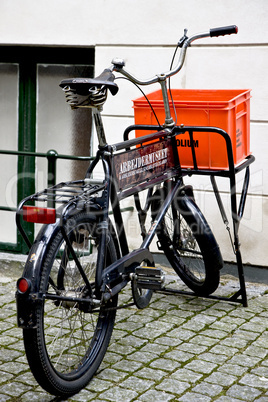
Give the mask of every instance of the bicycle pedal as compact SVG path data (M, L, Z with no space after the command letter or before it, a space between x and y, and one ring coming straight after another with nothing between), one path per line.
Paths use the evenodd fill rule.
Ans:
M151 267L146 267L140 266L135 269L135 271L134 278L138 287L144 289L158 290L162 289L163 286L165 281L165 276L163 271L161 268Z

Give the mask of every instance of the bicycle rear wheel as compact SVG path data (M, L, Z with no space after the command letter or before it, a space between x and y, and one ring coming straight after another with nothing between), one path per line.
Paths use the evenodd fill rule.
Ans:
M219 271L223 264L220 250L208 224L203 215L193 200L185 194L183 195L177 194L161 223L157 233L161 248L164 252L170 264L186 285L197 294L205 296L214 292L217 288L219 284ZM155 192L152 204L152 215L154 219L158 210L161 206L166 192L165 188L161 188Z
M24 340L26 353L30 367L37 381L45 390L54 395L61 396L68 396L78 392L86 386L98 368L106 352L113 329L116 311L107 309L117 305L117 297L112 298L108 305L97 307L87 300L94 300L96 291L95 283L99 236L96 229L96 220L85 213L81 213L72 217L65 229L69 240L81 265L91 284L91 289L87 288L61 231L53 237L47 247L47 252L41 273L40 292L45 295L37 310L37 325L35 329L24 330ZM109 234L106 252L106 266L118 258L112 236Z

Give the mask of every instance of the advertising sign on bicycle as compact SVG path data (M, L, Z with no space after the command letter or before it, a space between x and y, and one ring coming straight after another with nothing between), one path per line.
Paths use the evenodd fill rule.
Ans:
M113 160L119 189L121 190L125 188L145 181L153 176L156 177L171 169L175 166L171 142L168 138L167 140L140 147L129 151L114 155Z

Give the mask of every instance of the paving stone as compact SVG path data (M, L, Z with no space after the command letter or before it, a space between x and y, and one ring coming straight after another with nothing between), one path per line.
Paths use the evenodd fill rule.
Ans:
M147 339L142 339L142 338L131 335L130 335L128 336L127 336L118 341L119 344L131 346L135 348L139 348L149 342L148 341Z
M1 392L5 394L9 395L12 397L19 397L32 388L28 385L20 383L21 382L13 381L15 382L4 384L6 385L1 386Z
M210 349L210 353L221 354L229 356L231 356L235 355L238 351L238 350L239 349L228 346L226 346L218 344Z
M120 360L120 361L112 365L113 369L120 370L128 372L134 372L143 366L143 363L141 362L136 361L132 360L131 362L128 360Z
M232 397L226 396L222 396L216 399L217 402L241 402L241 399L237 399Z
M115 353L113 354L128 355L134 352L136 349L130 345L123 345L117 342L110 345L109 350L109 351Z
M146 363L146 364L150 362L158 357L158 355L154 353L145 352L141 352L139 351L137 352L136 352L127 356L127 359L133 361L133 360L139 362Z
M251 370L251 373L254 374L259 375L259 376L268 378L268 372L267 367L262 366L258 366L260 367L257 367Z
M178 310L176 310L168 311L166 315L167 317L171 316L174 317L178 317L184 319L186 319L190 317L194 316L194 312L188 310L184 310L181 308ZM180 323L180 321L178 321L178 326ZM186 320L182 320L183 323Z
M244 353L250 356L254 356L264 358L266 357L268 353L268 349L264 349L263 347L259 347L255 345L250 345L246 350L245 348Z
M179 397L178 401L185 402L210 402L211 400L211 398L210 397L199 394L192 392L188 392L180 398Z
M171 338L167 336L162 336L154 340L156 344L161 344L166 345L170 347L170 346L175 347L183 343L183 341L179 339Z
M117 323L116 326L117 329L123 330L127 332L131 332L138 329L143 327L145 325L142 323L139 322L141 321L136 322L136 321L134 322L130 320L128 320L126 321Z
M206 336L202 335L198 335L191 339L192 344L193 343L197 343L198 345L202 345L211 346L219 342L217 338L213 338Z
M89 389L84 389L79 392L80 393L73 395L70 399L69 397L68 402L71 398L71 402L83 402L88 401L86 402L92 401L97 402L96 395L97 397L97 394L88 390ZM99 402L101 402L100 400Z
M20 402L27 402L31 401L43 402L47 402L51 401L51 395L45 393L40 391L41 392L35 391L29 391L22 395L19 399ZM0 400L1 402L1 398Z
M262 333L266 328L266 324L262 322L262 324L260 323L256 323L252 320L247 323L243 324L240 328L241 330L255 332L258 334Z
M138 330L133 332L132 335L139 337L148 339L152 340L159 337L167 332L167 330L163 328L162 329L158 329L157 325L154 327L149 327L147 326Z
M200 373L207 374L211 373L217 366L215 363L211 363L206 361L200 360L194 360L184 366L184 369L187 369L195 371Z
M5 372L4 373L1 369L0 382L0 391L1 389L1 384L3 384L10 380L14 377L13 374Z
M205 352L208 348L207 346L197 345L196 343L192 343L188 342L189 343L184 343L180 344L180 345L177 349L188 352L195 354L199 354Z
M171 372L180 367L181 365L182 364L177 361L169 359L160 358L150 363L150 367L153 368L161 369L162 370Z
M189 330L178 328L176 328L168 333L169 336L173 338L184 340L188 340L192 338L195 334L195 332Z
M268 377L262 377L252 374L247 374L238 381L240 382L238 383L247 385L250 387L263 388L268 389Z
M6 395L0 393L0 402L4 402L9 400L10 402L10 396Z
M209 315L214 316L212 317L218 318L222 317L226 315L226 312L224 311L217 310L214 308L208 308L210 309L206 309L206 314Z
M114 350L112 345L111 347L107 353L105 354L103 362L107 362L108 364L115 363L121 360L122 360L122 355L115 352L110 351L110 350Z
M9 362L16 359L17 358L22 355L24 351L22 350L21 352L19 351L7 349L8 348L4 349L2 347L0 357L0 361L5 362Z
M125 389L118 386L114 386L116 387L112 387L106 391L97 396L102 400L115 401L125 402L129 402L133 400L134 398L138 396L138 393L132 390L127 389L127 393Z
M199 384L192 389L192 391L198 393L207 395L211 397L214 397L218 395L222 392L223 388L222 386L215 384L210 384L203 382L200 384Z
M168 324L173 324L172 327L179 326L180 326L187 321L183 318L179 317L175 315L166 315L163 317L161 317L161 322L170 323Z
M94 377L87 387L85 388L90 391L95 391L93 392L98 393L110 388L111 384L109 381L106 381L99 378Z
M174 399L174 395L166 393L162 391L153 390L149 390L140 396L137 400L137 401L152 402L167 402Z
M229 359L229 357L225 355L219 354L214 354L207 352L209 353L204 353L196 357L199 359L214 363L218 364L222 364L223 363L227 360Z
M127 373L112 369L108 368L107 368L98 373L97 378L103 379L104 380L116 382L120 382L127 377Z
M24 371L28 370L28 365L16 362L8 362L10 363L5 363L1 365L1 370L8 372L12 374L18 374Z
M234 375L238 377L242 376L244 373L248 371L248 367L243 366L234 364L230 364L226 363L227 364L220 365L218 369L220 371Z
M234 385L226 392L227 397L228 396L242 399L244 401L255 401L256 397L260 396L261 393L262 392L254 388L246 386Z
M152 379L158 382L159 381L164 378L167 374L167 373L162 370L153 368L155 369L153 369L148 367L145 367L137 372L136 375L141 378Z
M240 349L244 349L249 343L249 341L236 336L235 333L233 336L229 336L221 341L221 345L223 345L233 347Z
M177 380L186 382L195 383L201 379L202 378L202 374L192 371L184 367L183 369L179 369L174 372L170 377L171 378L177 379Z
M212 338L221 339L225 338L227 336L227 332L220 330L214 329L208 329L202 332L203 337L204 336L208 336Z
M164 357L167 359L176 360L180 362L186 362L194 357L194 354L182 351L178 349L174 349L174 350L165 354Z
M214 372L208 377L204 380L210 383L214 383L218 385L225 386L225 387L228 386L232 385L237 379L235 376L224 373L218 372Z
M169 347L170 346L157 343L154 343L148 342L145 346L140 349L140 352L145 352L154 353L158 355L159 355L169 349Z
M190 384L186 382L179 381L175 379L167 378L169 379L164 379L160 384L155 387L157 390L161 390L167 392L173 393L174 394L179 395L186 391L190 386Z
M238 326L238 324L231 323L227 322L224 322L223 320L221 321L217 321L210 325L210 329L214 329L221 330L227 332L229 332L231 330L235 330Z
M240 355L233 356L229 361L230 364L235 364L248 367L248 368L253 367L258 364L261 360L261 358L250 356L243 354L238 354Z
M147 391L151 386L155 384L154 381L153 381L146 379L142 379L134 376L130 376L132 377L129 377L125 380L120 383L120 386L127 389L131 389L139 393Z
M236 336L246 340L249 341L254 341L259 337L259 333L255 332L253 332L249 329L250 330L244 330L240 328L238 328L235 334L236 334Z

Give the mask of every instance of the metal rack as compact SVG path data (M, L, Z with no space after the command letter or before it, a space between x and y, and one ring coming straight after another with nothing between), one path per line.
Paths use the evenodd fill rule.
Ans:
M181 168L182 176L203 175L210 176L211 183L223 221L227 228L229 224L217 185L216 177L224 177L229 179L230 187L231 210L232 214L233 232L233 248L236 258L238 272L239 286L239 290L229 297L222 297L214 295L206 296L205 298L228 301L231 302L240 303L245 307L248 305L247 300L246 288L244 274L239 238L239 225L243 216L247 195L250 176L249 165L255 161L255 157L252 155L247 156L243 162L237 166L234 165L232 143L229 135L224 130L215 127L195 126L176 126L171 133L178 135L188 133L192 156L192 168ZM228 162L228 169L223 170L211 169L202 169L198 167L195 147L194 146L194 133L209 133L214 135L220 135L224 139L226 147ZM160 131L164 127L152 125L134 125L129 127L124 134L124 140L127 140L130 132L134 130L139 130ZM237 201L236 178L236 174L245 169L245 173L239 205ZM160 292L175 294L183 294L197 296L194 292L163 288Z
M17 226L29 249L32 245L21 223L21 218L24 212L23 208L26 204L31 205L44 205L48 208L62 207L57 209L57 217L62 219L70 206L74 203L78 206L80 201L84 204L89 202L90 198L89 197L101 191L106 187L102 180L98 180L84 179L86 180L82 180L63 182L29 196L23 200L21 202L18 207L16 215L16 220Z

